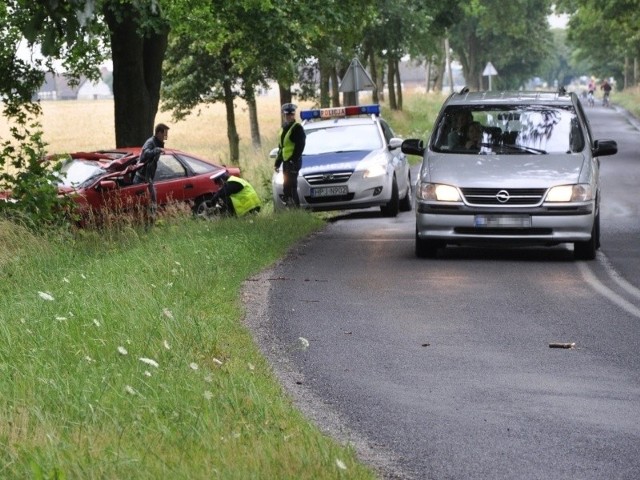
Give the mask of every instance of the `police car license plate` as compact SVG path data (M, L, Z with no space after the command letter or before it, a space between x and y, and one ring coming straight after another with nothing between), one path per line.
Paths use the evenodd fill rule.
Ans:
M531 219L530 215L501 215L497 214L495 215L476 215L474 221L475 227L482 228L531 228Z
M332 187L319 187L311 189L311 197L315 198L320 197L325 197L346 195L348 194L348 190L347 186L334 186Z

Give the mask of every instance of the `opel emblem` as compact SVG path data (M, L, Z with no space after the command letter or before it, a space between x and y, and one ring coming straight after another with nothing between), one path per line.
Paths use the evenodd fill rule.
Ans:
M334 175L332 174L327 174L323 175L323 180L326 181L332 181L334 179Z
M510 197L508 191L504 190L500 190L496 195L496 199L501 203L505 203L509 201Z

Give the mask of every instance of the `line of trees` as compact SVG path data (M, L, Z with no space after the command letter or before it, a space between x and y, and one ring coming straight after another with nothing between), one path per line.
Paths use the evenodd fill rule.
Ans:
M640 80L640 68L638 60L640 53L640 0L558 0L556 8L560 11L571 14L567 31L567 40L573 51L574 62L582 61L590 65L592 73L601 78L615 77L617 84L624 88L635 86Z
M575 58L598 67L595 72L635 81L637 69L639 0L470 0L328 0L322 1L228 0L40 0L0 0L0 95L3 99L3 116L27 123L26 117L37 115L38 106L32 102L33 95L44 79L44 73L60 61L70 77L98 78L98 67L106 59L112 59L116 146L141 145L151 132L158 108L169 110L179 120L203 103L222 102L226 105L230 163L239 161L239 139L235 121L234 100L241 97L248 103L253 144L261 143L255 94L270 81L278 82L282 102L290 101L294 93L300 98L314 98L321 107L354 101L347 93L341 98L337 86L354 56L368 68L377 86L373 101L378 101L385 90L390 109L402 109L402 91L398 63L406 56L429 65L429 87L441 87L449 54L462 63L466 84L474 90L488 87L481 71L489 60L499 71L494 88L518 88L544 68L565 75L569 67L549 67L549 59L556 56L555 64L573 62L566 51L559 57L558 36L551 33L547 19L552 10L572 12L567 38ZM23 61L16 53L22 39L41 48L42 58L32 62ZM12 155L19 166L18 154L5 151L0 163ZM25 137L25 131L14 135Z

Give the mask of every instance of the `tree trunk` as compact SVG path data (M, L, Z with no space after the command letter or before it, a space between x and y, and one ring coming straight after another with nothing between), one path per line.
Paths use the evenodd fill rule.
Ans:
M279 83L279 88L280 104L282 105L286 103L291 103L292 99L292 95L290 85L286 85L286 86ZM278 112L278 115L281 116L280 112Z
M397 92L397 109L400 111L404 110L403 109L403 97L401 77L399 65L399 61L396 60L395 65L396 74Z
M330 106L331 97L330 86L330 81L332 74L332 69L331 65L328 65L327 62L322 59L318 61L318 68L320 76L320 104L321 108L326 108Z
M331 101L333 107L340 107L340 100L339 81L337 71L335 67L331 69L331 83L332 87L331 94Z
M258 116L257 111L257 107L255 95L255 89L252 87L246 87L246 101L248 106L250 125L251 136L252 142L252 146L256 149L261 148L261 137L260 133Z
M451 94L454 90L454 86L452 69L450 52L449 39L447 35L444 40L445 50L445 56L446 68L450 89Z
M385 101L384 84L385 86L385 64L382 59L378 57L379 61L377 62L378 66L378 82L376 86L380 103Z
M426 65L426 76L425 80L426 84L426 91L428 94L431 90L431 70L432 62L427 60Z
M239 165L239 136L237 130L235 119L234 98L231 81L227 78L223 82L224 98L226 110L227 126L227 133L230 151L230 156L229 160L232 165Z
M104 9L105 19L109 28L112 54L115 132L115 147L141 146L153 133L155 119L158 109L162 76L162 66L168 42L168 27L162 32L150 32L144 37L139 36L140 20L133 7L124 2L121 7L125 12L116 14L106 5Z
M389 97L389 108L392 110L397 110L397 105L395 91L395 62L392 58L388 58L387 65L388 70L387 73L387 81Z
M380 102L378 94L378 90L377 87L379 83L378 78L377 64L376 59L375 52L371 49L368 56L369 60L370 71L372 80L375 87L372 91L372 103L377 104Z
M624 68L623 89L625 89L630 85L629 80L629 60L628 56L625 56L624 61Z

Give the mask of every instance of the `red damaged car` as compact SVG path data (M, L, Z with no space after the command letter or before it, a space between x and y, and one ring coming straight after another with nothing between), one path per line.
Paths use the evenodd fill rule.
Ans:
M71 195L78 205L80 215L91 213L98 214L108 211L121 212L147 205L149 201L148 187L146 183L133 184L133 177L139 166L137 161L141 151L141 147L134 147L90 152L81 152L69 154L69 158L64 160L61 170L59 188L61 194ZM216 165L194 155L177 150L164 148L164 153L159 158L154 180L159 207L172 202L188 202L196 215L206 209L205 203L221 187L213 180L226 170L231 175L240 176L240 168Z

